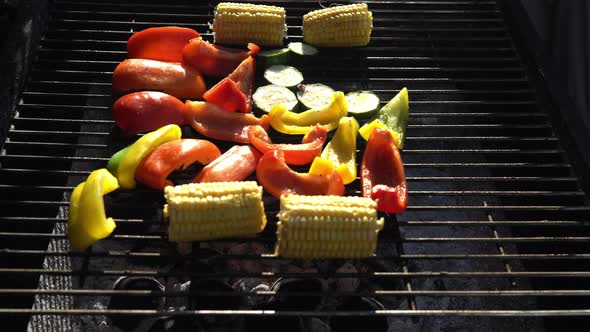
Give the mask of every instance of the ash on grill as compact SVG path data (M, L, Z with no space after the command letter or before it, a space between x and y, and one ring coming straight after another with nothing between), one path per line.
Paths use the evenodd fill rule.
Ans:
M97 271L106 270L125 271L156 271L170 276L153 278L143 277L164 286L165 290L161 296L166 305L136 307L146 303L145 297L123 296L77 297L72 305L77 308L109 309L124 308L178 310L225 309L312 310L333 310L343 307L360 293L369 293L380 290L396 289L400 286L387 279L358 277L372 274L373 272L398 270L397 263L378 260L363 261L351 260L300 260L272 259L258 260L259 256L273 252L273 247L253 240L245 242L225 241L188 244L182 244L185 256L172 260L168 266L152 265L139 259L127 261L95 257L86 269ZM130 320L140 330L157 323L157 318L106 316L83 316L81 330L129 328ZM189 321L196 326L213 329L235 324L247 324L241 319L218 318L179 318L184 325ZM114 284L120 283L120 277L88 276L84 281L83 289L113 289ZM121 241L106 240L93 248L95 254L103 250L110 252L125 252L134 247L132 243L122 245ZM157 252L173 257L175 248L172 244L167 246L134 248L134 252ZM329 323L327 319L300 319L312 331L325 331ZM374 299L385 308L402 308L404 300L388 297ZM389 245L378 248L381 255L396 256L396 247ZM223 273L226 277L206 277L217 272ZM74 263L75 267L82 268L83 260L79 259ZM143 290L156 290L145 281ZM132 286L128 288L117 287L120 290L136 290L141 288ZM263 274L277 274L268 278ZM118 305L113 305L114 298ZM280 319L275 324L282 324Z

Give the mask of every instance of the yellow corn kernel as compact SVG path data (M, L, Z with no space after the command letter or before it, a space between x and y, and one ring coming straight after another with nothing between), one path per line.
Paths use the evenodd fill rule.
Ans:
M247 4L245 3L219 3L216 8L214 21L211 27L214 33L215 43L221 44L240 45L245 45L248 43L254 43L260 46L281 46L286 35L286 12L284 8L275 6Z
M265 227L267 222L262 201L262 188L254 181L244 181L240 182L225 182L195 183L166 187L164 192L167 203L162 211L169 220L168 236L170 241L196 241L220 238L252 235L261 232Z
M315 46L332 47L365 46L369 44L372 28L372 14L365 3L331 7L310 12L303 16L303 32L304 42Z
M294 258L355 258L371 256L376 248L378 232L383 228L383 218L377 219L377 203L369 198L344 196L316 196L288 195L281 197L280 204L279 221L277 225L277 239L275 254L283 257Z

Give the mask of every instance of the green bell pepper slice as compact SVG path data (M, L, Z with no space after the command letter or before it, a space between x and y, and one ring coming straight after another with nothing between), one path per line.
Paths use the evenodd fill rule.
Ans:
M376 127L383 127L381 124L391 132L396 144L399 149L403 149L406 135L406 129L408 124L409 112L409 100L408 91L405 87L395 96L384 106L383 106L371 120L361 128L361 134L366 141L370 137L372 130ZM380 120L377 122L374 120Z
M107 165L107 169L110 173L116 177L118 176L118 168L120 164L120 162L122 158L129 150L131 146L131 145L128 146L120 150L111 157Z
M136 187L135 172L138 166L144 158L158 147L163 144L170 141L176 140L181 138L181 130L178 125L173 124L162 127L155 131L145 134L130 146L116 153L109 161L107 168L118 178L121 188L126 189L132 189Z

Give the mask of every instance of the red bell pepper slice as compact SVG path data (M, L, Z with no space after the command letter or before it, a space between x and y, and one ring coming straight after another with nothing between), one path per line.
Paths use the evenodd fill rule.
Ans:
M244 113L248 113L251 111L253 100L252 101L255 78L255 59L250 56L242 61L238 67L227 77L206 92L203 97L206 101L216 104L229 111L238 111Z
M208 102L217 105L226 110L231 112L238 111L242 113L250 113L249 108L247 111L246 97L239 88L237 84L229 78L225 78L210 89L203 95L203 99Z
M203 135L211 138L242 143L249 143L248 130L250 126L259 125L268 130L270 123L267 115L263 115L259 118L251 114L246 114L227 111L214 104L197 101L187 101L185 105L185 119L196 131Z
M190 165L196 162L206 165L220 156L221 152L216 145L206 140L196 139L181 139L164 143L142 160L135 172L135 178L141 182L152 188L162 190L168 185L173 185L172 181L166 179L175 169L185 169Z
M285 163L293 165L303 165L311 163L315 158L321 154L322 148L328 136L328 130L319 124L302 138L302 144L272 144L271 140L267 133L262 127L256 126L250 127L248 134L252 145L257 149L264 154L268 151L275 150L280 150L284 152Z
M331 174L325 175L319 175L295 172L285 163L284 152L279 150L272 150L265 153L259 161L256 171L258 181L268 193L278 198L284 194L317 195L335 195L342 196L344 193L344 185L340 175L335 169Z
M128 58L137 58L148 59L172 62L182 62L182 50L187 43L192 39L200 37L199 33L192 29L188 28L172 26L166 26L164 27L153 27L135 33L127 40L127 50Z
M218 158L203 168L192 182L196 183L203 182L219 182L242 181L255 172L257 164L260 159L261 155L257 150L250 146L246 145L235 145Z
M182 53L183 63L194 67L202 74L206 76L222 77L228 75L245 59L249 56L254 56L258 53L260 49L257 45L250 43L248 46L249 51L238 49L219 46L211 44L199 38L191 39L188 44L184 46Z
M178 98L188 98L201 99L203 95L207 90L205 81L200 73L192 67L176 63L145 59L128 59L121 62L115 69L112 76L112 86L114 90L118 92L141 91L145 90L156 91L160 91L174 96Z
M184 103L175 97L161 92L149 91L143 91L124 95L115 102L112 108L112 115L115 122L126 134L134 134L152 131L169 124L174 124L181 125L185 124L184 113Z
M245 95L246 99L246 108L244 112L250 112L252 107L255 78L256 70L256 63L252 55L251 55L240 63L240 65L228 76L232 81L236 83L240 91Z
M407 187L403 164L401 158L399 151L395 144L391 133L387 130L379 128L375 128L372 132L364 152L360 172L362 196L371 198L377 201L379 211L390 213L399 213L403 211L407 208Z

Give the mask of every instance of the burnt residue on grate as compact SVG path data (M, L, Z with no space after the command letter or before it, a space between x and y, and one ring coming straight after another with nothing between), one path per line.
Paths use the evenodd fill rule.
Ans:
M361 260L298 261L272 257L277 199L265 197L270 227L259 237L205 242L182 247L183 256L166 238L166 226L161 217L162 194L142 187L132 191L119 191L105 197L108 214L117 220L115 234L83 253L71 252L65 236L69 192L94 169L104 167L111 154L132 141L116 131L109 111L113 101L110 83L113 69L126 56L125 42L132 33L152 26L173 25L192 27L211 40L208 26L215 3L138 1L110 2L68 0L55 2L48 28L0 157L1 210L0 227L3 284L0 297L21 299L18 309L8 301L1 301L0 314L30 316L29 329L35 331L113 329L122 322L141 328L171 326L214 330L223 326L248 329L275 326L322 331L351 322L338 317L376 315L385 318L390 330L542 330L542 321L532 316L585 314L590 255L587 223L589 214L583 191L547 116L539 107L494 1L367 1L374 15L373 37L369 47L346 50L322 50L314 61L300 68L308 83L322 82L342 91L373 90L386 102L405 85L410 90L411 112L404 158L411 205L405 213L387 218L376 256ZM289 41L301 41L300 16L319 5L313 1L276 1L288 9ZM122 277L145 278L129 287L112 287ZM347 188L349 194L359 194L358 181ZM189 127L183 132L198 137ZM19 284L21 277L32 282Z

